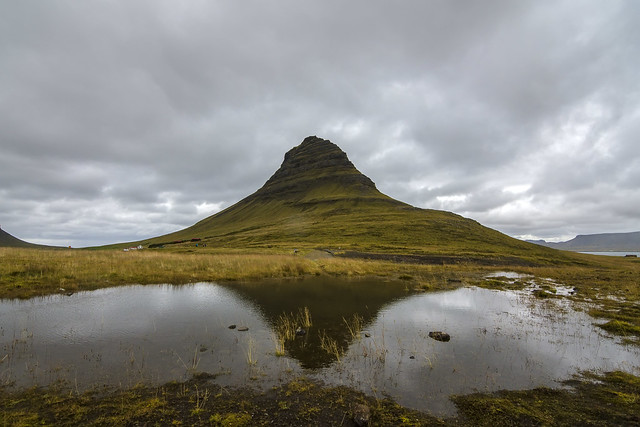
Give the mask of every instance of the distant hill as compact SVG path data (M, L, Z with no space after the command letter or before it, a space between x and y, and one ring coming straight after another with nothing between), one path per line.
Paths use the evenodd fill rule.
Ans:
M568 241L555 243L542 240L530 241L529 242L557 249L585 252L627 251L632 252L636 252L640 251L640 232L631 232L627 233L609 233L585 235L579 235Z
M45 246L29 243L19 239L13 236L0 228L0 247L11 247L32 248L45 247Z
M383 258L393 255L395 260L407 259L416 262L462 262L479 259L490 262L526 263L555 260L563 257L562 253L514 239L471 220L450 212L416 208L387 196L378 190L373 181L358 171L341 149L330 141L311 136L285 154L283 164L260 189L232 206L185 229L166 235L137 242L123 243L121 247L140 244L153 247L172 245L182 245L250 249L278 252L320 248L355 256Z

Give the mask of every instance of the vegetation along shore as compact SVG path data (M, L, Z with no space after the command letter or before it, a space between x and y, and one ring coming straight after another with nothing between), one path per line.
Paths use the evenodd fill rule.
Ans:
M152 387L142 384L132 389L98 389L88 392L76 391L69 383L20 391L3 384L0 393L0 419L4 425L142 424L147 423L197 425L261 425L275 421L297 425L334 424L352 425L360 408L367 408L370 425L464 425L573 424L577 419L584 423L629 425L640 423L640 378L627 373L613 372L605 374L586 373L566 383L567 389L538 388L530 390L483 393L453 397L459 414L452 418L439 418L402 407L380 396L368 396L347 387L331 387L302 377L264 392L240 388L219 387L205 374L196 374L191 380ZM407 288L434 291L472 285L505 289L523 287L522 282L507 279L496 272L507 270L543 278L573 289L570 295L558 296L552 286L536 296L543 298L564 298L575 304L585 304L595 323L633 345L640 343L640 261L631 259L570 254L571 262L558 265L524 266L520 265L432 264L341 257L322 251L301 251L296 254L268 253L250 253L238 250L223 252L208 248L196 252L192 244L180 247L124 252L120 250L57 250L0 248L0 297L5 298L26 298L51 294L70 293L120 285L168 283L176 284L206 281L254 281L312 276L371 277L405 281ZM493 280L483 279L491 272L495 272Z

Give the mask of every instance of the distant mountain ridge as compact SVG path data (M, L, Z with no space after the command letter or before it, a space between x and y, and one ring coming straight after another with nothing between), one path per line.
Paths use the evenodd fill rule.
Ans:
M547 242L543 240L528 240L528 242L556 249L585 252L627 251L632 252L640 252L640 231L636 232L620 233L607 233L584 235L579 235L569 241L561 242Z

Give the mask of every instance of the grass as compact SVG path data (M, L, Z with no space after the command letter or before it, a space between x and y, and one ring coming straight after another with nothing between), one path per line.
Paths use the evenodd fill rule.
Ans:
M377 276L393 279L409 272L417 278L427 280L432 277L453 274L466 268L425 265L398 264L393 262L342 258L326 258L314 260L301 256L276 254L236 253L190 253L159 250L148 250L125 252L118 250L55 250L0 248L0 298L23 298L58 293L67 293L100 288L134 284L154 284L163 283L180 284L204 281L230 281L301 277L312 275L344 276L348 277Z
M116 248L139 245L194 249L222 248L279 253L292 253L296 248L302 253L318 248L328 248L338 252L351 251L360 253L445 256L456 262L465 262L470 259L496 263L512 262L522 265L560 265L571 261L562 252L514 239L471 220L450 212L417 208L396 200L380 192L372 181L358 171L339 147L327 141L311 138L288 152L281 167L259 190L230 207L187 228L167 235L135 242L111 245Z
M489 394L475 394L455 397L454 401L460 410L463 423L480 426L511 425L634 425L640 424L640 378L623 372L611 372L603 375L587 374L566 383L572 388L560 390L545 388L523 391L505 391Z
M303 377L262 392L242 388L234 389L213 384L207 375L198 375L184 383L169 383L159 387L140 386L129 390L110 390L77 394L61 388L36 388L15 392L0 387L0 424L10 426L35 425L205 425L223 426L274 425L353 425L354 407L364 405L370 409L371 416L370 425L454 425L459 426L532 425L637 425L640 421L640 377L620 372L610 372L603 374L585 373L566 383L563 389L538 388L531 390L473 394L452 397L459 411L457 416L443 419L402 407L388 398L378 399L346 387L327 387Z
M303 328L306 332L312 325L311 314L307 306L299 309L298 313L283 313L278 316L275 326L275 330L278 340L282 342L282 343L296 339L298 328Z
M15 393L0 388L0 424L9 426L34 425L203 425L225 426L298 425L349 425L352 417L352 406L357 403L370 406L373 425L392 424L402 419L410 420L415 426L442 422L438 419L397 405L389 400L377 400L345 387L324 387L305 378L299 378L261 394L247 389L228 389L211 383L205 374L183 383L171 383L158 387L140 387L125 391L116 390L100 393L73 394L59 388L35 388Z
M219 281L258 280L270 278L291 278L318 275L349 277L377 276L385 280L402 280L407 286L431 291L453 289L467 283L506 289L520 288L524 285L520 281L511 282L494 279L487 281L482 277L492 271L505 269L542 278L548 278L575 289L575 294L570 299L591 304L590 315L609 321L618 321L603 327L610 332L626 337L637 337L640 326L640 260L580 254L562 254L572 262L561 265L534 266L508 265L491 266L472 264L438 265L333 257L313 259L300 255L238 251L227 253L211 250L200 252L186 252L178 248L170 250L146 250L126 252L118 250L91 250L0 248L0 298L25 298L56 293L67 293L121 285L166 283L179 284L203 281ZM540 296L547 297L553 295L546 292Z
M343 317L343 321L350 335L352 341L356 341L361 338L361 334L363 327L363 318L359 314L355 313L349 320Z
M320 339L320 345L322 350L329 354L333 356L338 363L342 359L343 352L340 346L336 340L328 335L326 331L322 330L319 335Z
M262 278L272 278L293 277L321 272L319 266L313 262L304 258L291 256L250 254L245 255L187 254L164 252L150 250L131 252L114 251L64 250L45 250L0 248L0 297L9 298L17 297L22 298L60 292L72 292L113 286L135 284L166 283L178 284L202 281L235 280L248 280Z

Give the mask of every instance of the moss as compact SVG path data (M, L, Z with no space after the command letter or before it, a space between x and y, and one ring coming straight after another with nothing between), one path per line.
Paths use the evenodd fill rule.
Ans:
M556 390L547 388L454 396L453 400L460 412L456 418L441 419L403 407L390 399L376 399L345 387L326 387L303 377L264 393L259 393L245 389L222 388L211 383L206 376L199 376L185 383L170 383L160 387L140 387L125 391L111 390L100 394L88 393L77 395L68 390L36 388L13 393L0 387L0 421L5 425L205 425L228 426L265 425L350 425L353 405L364 404L371 409L371 425L502 425L635 425L640 423L640 377L622 372L611 372L603 375L586 373L566 383L566 388Z
M536 298L543 299L549 298L554 296L554 295L546 290L542 289L537 289L533 291L533 294Z
M605 330L614 334L623 336L627 336L631 335L640 336L640 327L629 323L629 322L617 320L612 320L604 324L598 325L600 327Z
M363 403L374 409L372 417L386 422L376 424L395 425L402 424L403 419L415 421L416 426L442 422L436 418L404 408L388 400L378 401L359 392L345 387L325 387L306 378L299 378L265 393L244 389L223 388L209 382L210 378L201 374L184 383L169 383L161 387L138 387L132 390L110 390L100 394L88 393L78 395L68 390L51 388L37 388L16 392L0 387L0 422L4 425L201 425L227 426L270 425L330 425L349 424L352 402Z
M567 383L572 389L553 390L546 387L523 391L504 391L487 394L475 394L463 396L455 396L453 399L460 412L459 420L464 424L487 426L496 425L633 425L640 423L640 401L638 397L640 378L623 372L613 372L603 375L588 373Z

